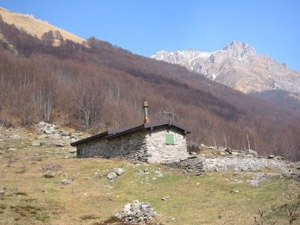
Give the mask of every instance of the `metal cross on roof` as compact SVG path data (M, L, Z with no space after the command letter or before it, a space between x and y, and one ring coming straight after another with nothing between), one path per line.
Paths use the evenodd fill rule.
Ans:
M169 119L169 125L171 125L171 118L172 116L176 116L176 114L169 112L164 111L163 113L168 115Z

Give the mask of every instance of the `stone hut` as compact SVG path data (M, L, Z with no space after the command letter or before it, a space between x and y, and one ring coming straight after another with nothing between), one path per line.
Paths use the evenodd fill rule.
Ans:
M144 104L145 119L143 124L138 126L121 128L104 132L70 144L77 147L77 157L91 157L135 159L145 162L152 163L170 163L182 160L190 157L187 151L186 136L187 134L191 133L191 130L170 120L168 120L151 123L148 117L148 106L146 102Z

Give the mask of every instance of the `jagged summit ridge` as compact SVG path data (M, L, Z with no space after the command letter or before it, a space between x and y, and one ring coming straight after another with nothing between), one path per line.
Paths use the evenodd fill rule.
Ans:
M281 64L266 55L258 55L252 46L245 42L235 41L221 49L214 52L207 52L199 50L195 50L191 48L183 51L170 52L166 51L161 51L150 57L155 59L181 65L194 72L243 92L246 93L255 92L259 92L267 90L283 90L296 93L300 93L300 73L289 69L285 63Z
M191 59L202 58L208 58L212 56L219 55L217 56L230 57L237 58L242 59L240 58L245 58L252 55L256 55L256 52L254 48L248 44L244 42L233 41L233 42L222 49L214 52L208 52L199 50L195 50L192 48L182 51L171 52L164 50L157 52L157 54L150 57L152 58L159 59L157 60L162 59L166 57L168 57L171 61L174 56L177 60L183 57ZM170 54L173 57L169 57Z
M252 55L256 55L256 52L254 48L245 42L241 42L233 41L232 43L223 48L228 57L233 57L242 59Z

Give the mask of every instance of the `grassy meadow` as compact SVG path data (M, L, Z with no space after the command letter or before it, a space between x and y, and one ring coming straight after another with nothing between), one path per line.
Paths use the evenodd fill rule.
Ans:
M63 148L49 147L32 147L30 141L9 139L1 142L1 148L6 149L11 146L16 147L15 151L1 150L4 152L0 156L0 186L5 186L5 193L0 195L0 224L85 224L96 225L113 223L108 221L127 203L137 199L142 202L148 202L159 214L150 224L255 224L255 216L258 224L289 224L288 208L292 210L296 208L296 194L300 192L299 184L287 177L271 179L255 187L245 181L254 174L250 172L225 171L221 172L187 173L183 170L170 168L162 165L150 165L118 159L109 160L96 158L86 159L68 158L69 152ZM106 179L107 174L112 172L114 168L122 168L126 172L113 180ZM51 165L56 174L53 178L45 178L43 167ZM63 178L73 181L69 184L62 184ZM243 183L233 183L234 178ZM263 172L279 172L274 169ZM300 220L295 220L292 224L299 224ZM160 199L169 196L165 201ZM264 214L259 216L259 210Z

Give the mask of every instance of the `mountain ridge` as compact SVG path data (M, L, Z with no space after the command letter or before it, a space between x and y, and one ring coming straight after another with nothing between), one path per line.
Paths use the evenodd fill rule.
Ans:
M151 58L183 66L192 71L213 80L245 93L249 93L254 91L259 92L267 90L276 90L280 89L291 92L300 93L300 74L298 71L290 70L285 63L281 64L270 57L266 55L257 55L255 49L245 42L240 42L234 41L222 49L212 52L196 51L192 49L181 51L172 52L164 51L160 51L156 54L151 56Z

